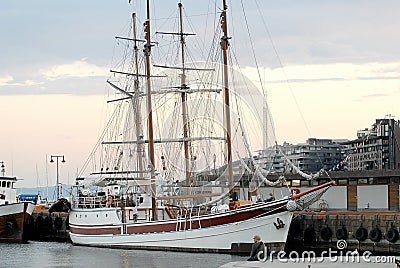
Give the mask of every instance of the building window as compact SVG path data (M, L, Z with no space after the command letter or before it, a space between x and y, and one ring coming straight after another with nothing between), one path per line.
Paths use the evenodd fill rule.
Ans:
M390 183L393 184L398 184L399 182L399 178L397 177L391 177L390 179Z
M292 180L291 182L291 186L294 187L299 187L300 185L300 180Z
M378 178L377 181L378 184L388 184L388 179L386 178Z
M301 182L301 186L310 186L310 182L307 180L302 180Z
M352 185L357 185L357 179L351 178L349 179L349 183L347 184Z

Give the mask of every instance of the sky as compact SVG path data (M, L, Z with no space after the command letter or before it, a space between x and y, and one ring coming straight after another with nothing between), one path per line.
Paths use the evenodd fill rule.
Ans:
M256 85L260 85L253 58L252 46L248 43L251 38L262 80L274 121L278 142L301 143L310 137L344 139L354 139L358 129L369 128L376 119L390 115L398 120L400 115L400 38L398 34L400 27L400 2L396 0L372 1L368 0L336 1L306 0L302 1L238 0L228 2L230 41L236 52L243 71ZM57 165L49 162L51 155L64 155L67 163L59 163L60 181L71 184L97 141L105 121L105 104L109 90L105 84L115 53L115 35L122 33L129 23L131 13L136 6L143 13L143 3L129 5L128 0L42 1L19 0L15 1L0 1L0 160L5 162L6 174L21 179L17 187L37 187L55 183ZM183 1L185 12L199 15L192 18L196 22L201 22L202 14L214 11L216 1ZM157 0L152 4L152 12L156 18L168 17L175 12L177 1ZM247 24L236 19L243 15L241 2L245 5L245 15L252 35L247 34ZM204 23L198 29L204 33Z

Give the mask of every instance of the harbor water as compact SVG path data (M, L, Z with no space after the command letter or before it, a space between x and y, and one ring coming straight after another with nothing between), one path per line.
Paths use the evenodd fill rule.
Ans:
M324 258L324 262L317 258L317 261L294 261L289 259L268 261L264 262L246 262L247 257L227 254L197 253L173 252L163 251L130 250L74 246L70 243L48 242L31 242L24 244L0 244L1 259L0 263L0 267L14 268L29 267L58 267L62 268L73 267L111 267L115 268L142 267L175 267L179 268L184 267L194 267L205 268L222 267L226 268L237 267L250 267L254 268L271 267L277 268L284 267L288 268L302 267L309 268L346 267L355 268L359 267L364 268L370 267L379 268L393 268L398 267L394 262L400 259L400 258L388 259L390 257L381 257L380 261L377 261L376 257L371 257L369 261L356 261L346 262ZM382 258L386 258L386 262L382 263Z
M218 267L229 262L242 261L247 257L227 254L195 253L174 252L162 251L128 250L75 246L69 243L47 242L30 242L26 244L0 244L1 259L0 266L9 268L18 267L28 267L32 268L47 267L111 267L116 268L121 267L125 268L132 267L201 267L207 268Z

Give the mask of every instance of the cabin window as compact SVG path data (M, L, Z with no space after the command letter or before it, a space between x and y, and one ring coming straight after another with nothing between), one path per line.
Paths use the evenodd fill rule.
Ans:
M347 185L348 183L347 179L339 179L338 181L338 185Z
M399 182L399 178L397 177L391 177L390 179L390 183L393 184L398 184Z
M319 183L319 185L321 185L328 182L328 180L326 179L322 179L318 181Z
M7 188L10 188L11 182L7 182Z
M5 188L6 186L6 181L2 181L2 187Z

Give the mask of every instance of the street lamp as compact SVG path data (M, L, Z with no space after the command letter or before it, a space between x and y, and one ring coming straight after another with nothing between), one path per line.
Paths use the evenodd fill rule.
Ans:
M1 165L1 170L3 178L5 175L5 168L4 161L0 161Z
M51 158L50 163L52 163L54 162L53 158L56 158L56 166L57 174L57 178L56 191L57 189L56 195L58 201L60 199L59 182L59 158L62 158L61 162L64 163L66 162L64 156L65 155L51 155Z

